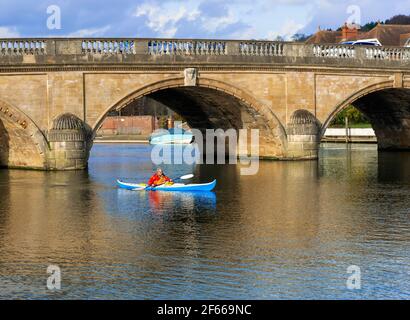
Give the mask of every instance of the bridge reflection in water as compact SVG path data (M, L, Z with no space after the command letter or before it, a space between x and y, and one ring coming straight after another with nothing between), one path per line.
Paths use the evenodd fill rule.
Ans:
M239 176L239 167L231 165L205 165L194 168L199 181L215 177L219 181L214 196L173 194L123 191L113 186L118 175L131 177L136 180L145 180L153 168L146 155L150 146L98 145L93 148L88 172L63 172L53 173L6 170L0 172L0 297L53 298L267 298L406 298L410 289L407 279L410 269L408 209L410 205L408 171L410 159L406 156L386 157L378 155L375 146L355 145L348 150L340 145L328 145L320 151L322 156L320 162L261 162L258 176ZM46 269L49 264L58 264L62 270L62 292L52 293L45 290ZM360 266L364 275L363 289L353 292L346 289L346 268L352 264ZM186 172L186 168L175 167L175 171Z

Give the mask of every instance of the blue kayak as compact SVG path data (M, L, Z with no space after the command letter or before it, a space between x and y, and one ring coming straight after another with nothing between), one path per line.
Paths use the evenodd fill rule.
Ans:
M138 191L145 190L150 191L148 190L155 191L210 191L214 189L216 185L216 180L208 183L198 184L181 184L183 183L166 184L155 187L149 187L145 184L141 183L133 183L125 182L117 179L117 184L120 188L129 190Z

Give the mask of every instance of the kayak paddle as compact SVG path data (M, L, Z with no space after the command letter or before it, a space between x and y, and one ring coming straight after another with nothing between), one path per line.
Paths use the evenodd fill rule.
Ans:
M186 174L188 175L184 175L178 178L174 179L173 180L173 181L178 180L187 180L192 178L195 176L192 174Z
M195 176L192 174L187 174L175 179L172 179L172 181L183 180L187 180L192 178ZM153 186L155 187L149 187L149 190L156 190L154 189L158 186ZM146 190L148 188L147 186Z

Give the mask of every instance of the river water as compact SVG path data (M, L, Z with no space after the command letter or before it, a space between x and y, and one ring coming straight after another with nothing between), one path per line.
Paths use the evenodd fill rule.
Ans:
M114 182L118 176L139 181L148 179L154 167L150 160L150 147L145 145L118 145L98 144L93 147L88 172L43 172L16 170L0 170L0 298L59 299L258 299L363 299L410 298L410 153L377 153L376 145L354 145L332 144L322 145L319 161L284 162L261 162L258 176L241 176L238 165L165 166L166 174L173 176L193 172L197 181L207 181L216 178L218 182L215 192L195 193L135 192L117 189ZM46 286L48 265L57 265L61 271L61 290L49 291ZM351 290L346 285L349 275L346 269L352 265L360 267L361 289Z

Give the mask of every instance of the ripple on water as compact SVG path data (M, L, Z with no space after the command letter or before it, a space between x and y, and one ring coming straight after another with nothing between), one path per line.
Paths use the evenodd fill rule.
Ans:
M59 172L51 173L9 170L0 170L0 298L130 299L261 299L284 298L306 299L409 298L410 253L408 249L410 240L410 189L409 156L400 154L394 156L378 155L375 146L355 146L349 150L339 145L328 145L322 148L320 162L261 162L258 176L240 176L234 165L221 166L203 165L199 166L169 165L164 168L172 176L195 172L195 181L219 180L215 193L191 193L131 192L115 188L116 177L146 182L155 166L149 161L150 147L143 145L97 145L93 148L88 172ZM62 290L57 293L48 292L45 285L48 264L58 264L62 271ZM355 293L346 289L347 269L351 265L361 266L363 288Z

